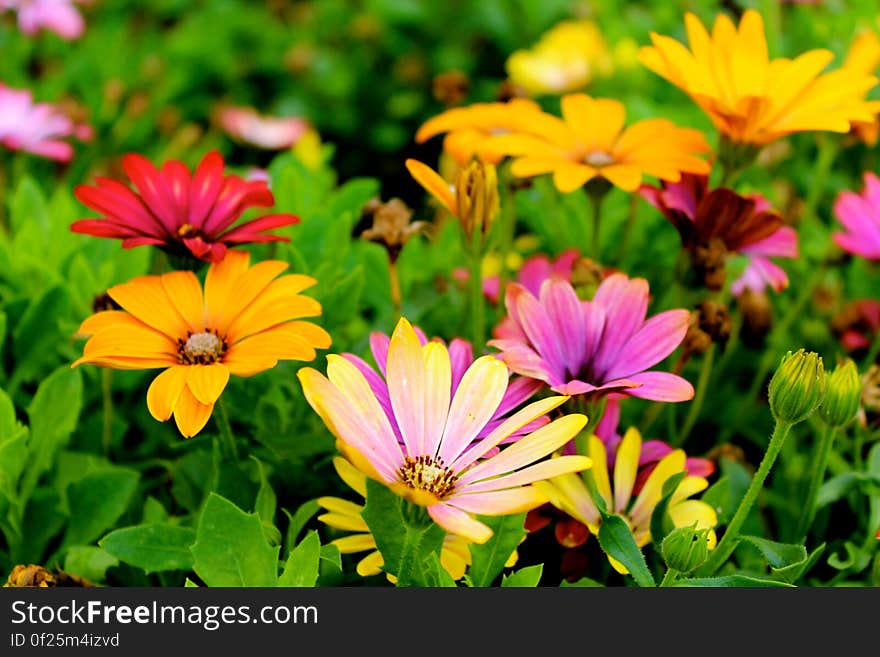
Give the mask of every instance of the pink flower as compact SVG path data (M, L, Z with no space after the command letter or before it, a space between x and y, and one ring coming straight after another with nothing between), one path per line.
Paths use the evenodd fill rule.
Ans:
M309 122L299 117L274 117L261 115L255 109L247 107L231 107L227 106L218 110L217 119L222 129L233 138L250 145L269 150L280 150L292 147L309 128Z
M759 195L742 196L727 188L708 190L708 177L704 175L683 174L679 183L662 182L661 187L641 186L641 195L658 209L678 230L683 246L691 255L694 266L705 278L706 285L711 289L720 289L724 281L726 259L734 253L748 257L748 263L742 274L731 286L732 293L737 296L747 288L755 292L763 292L768 285L778 292L786 288L788 284L787 274L769 258L774 257L794 258L798 256L797 234L791 227L783 225L782 216L771 211L769 202Z
M517 281L523 285L536 296L539 292L540 286L543 281L552 275L558 276L570 281L574 262L581 256L576 249L567 249L554 260L543 254L537 254L527 258L517 273ZM485 296L493 303L498 303L500 278L496 275L484 279L483 288Z
M849 253L861 256L873 261L880 260L880 180L875 174L868 172L864 174L864 189L860 195L850 191L844 191L840 193L834 205L834 214L846 230L842 232L834 232L833 238L837 245Z
M57 106L47 103L34 103L31 91L10 88L0 83L0 145L9 149L27 152L61 162L69 162L73 155L73 147L63 139L69 137L82 139L90 137L90 127L78 125Z
M192 175L181 161L167 161L159 171L142 155L130 154L123 157L122 164L135 190L113 179L97 178L97 186L79 185L73 192L81 202L105 216L98 219L83 219L70 225L73 232L121 239L124 249L142 245L157 245L173 255L188 256L210 262L218 262L224 258L228 246L252 242L289 241L286 237L264 234L269 230L297 223L299 218L291 214L271 214L231 227L249 207L268 207L274 204L274 198L265 181L246 181L235 175L224 175L224 160L218 151L206 154Z
M647 280L640 278L629 279L625 274L615 273L602 280L591 302L580 300L569 282L557 277L546 278L537 297L519 283L508 284L505 307L512 322L496 329L496 337L488 343L501 351L500 356L513 372L543 381L555 392L566 395L604 395L616 393L659 401L684 401L692 398L695 390L687 380L670 373L647 370L667 357L684 340L691 314L685 309L665 311L646 320L649 292Z
M74 5L79 0L0 0L0 10L10 10L17 11L18 26L21 31L29 36L33 36L43 29L53 32L64 39L71 40L79 38L84 30L84 20Z

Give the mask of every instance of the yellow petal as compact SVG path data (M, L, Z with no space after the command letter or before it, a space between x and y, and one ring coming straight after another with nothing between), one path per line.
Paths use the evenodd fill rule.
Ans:
M149 411L154 418L159 421L167 421L171 416L177 402L185 386L189 367L183 365L170 367L155 378L148 389L146 398Z
M195 333L204 331L204 304L201 286L194 273L187 271L177 271L164 274L160 277L163 289L177 312L186 322L190 330Z
M221 395L229 379L230 372L223 363L214 363L209 365L194 365L187 368L188 373L187 386L197 400L206 405L213 405Z
M629 428L618 447L615 457L614 476L614 507L613 512L620 513L625 510L629 501L637 475L639 458L641 449L641 437L637 429Z
M457 213L455 196L452 190L452 186L430 167L414 159L406 159L405 166L414 179L426 190L440 202L454 217Z
M178 399L174 409L174 418L178 428L183 437L188 438L197 434L203 429L211 415L213 409L213 405L205 405L196 399L186 386L184 387Z
M177 312L173 303L167 294L159 276L144 276L133 279L127 283L111 287L108 291L109 296L123 308L145 324L163 333L173 340L185 339L189 327L185 319Z

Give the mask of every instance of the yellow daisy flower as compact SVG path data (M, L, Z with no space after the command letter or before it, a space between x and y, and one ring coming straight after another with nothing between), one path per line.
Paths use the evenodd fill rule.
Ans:
M296 319L321 315L320 303L298 293L316 283L313 278L296 273L275 278L289 266L285 261L263 261L249 268L249 253L230 250L222 261L210 264L203 289L194 272L182 271L140 277L108 289L109 296L123 309L98 312L81 323L79 334L90 336L84 347L83 356L73 363L74 367L84 363L117 369L141 369L166 368L151 383L146 396L150 415L162 422L173 416L182 436L189 438L203 429L231 375L248 377L275 366L279 360L313 361L316 348L327 349L331 343L330 335L318 325Z
M756 10L745 10L738 27L724 14L717 15L711 35L693 13L687 13L685 19L690 49L670 37L651 33L652 45L641 48L640 59L645 66L684 91L706 112L720 132L732 142L760 146L792 133L817 130L844 133L850 131L852 121L871 121L880 109L880 102L865 100L865 95L879 81L876 77L847 66L825 73L821 73L834 57L833 53L825 49L811 50L793 59L782 58L770 59L761 15Z
M873 75L880 67L880 38L874 30L867 30L862 32L855 38L848 51L843 66L864 75ZM871 121L852 121L852 130L867 146L875 146L880 135L880 120L876 114Z
M316 502L328 512L318 516L318 520L332 528L355 533L330 541L343 554L352 554L370 551L357 563L356 572L363 577L379 574L384 564L382 556L378 550L375 540L361 514L365 506L337 497L320 497ZM470 544L467 540L454 534L446 534L441 548L440 557L441 565L454 580L461 580L471 562ZM334 457L333 465L340 477L348 486L362 497L366 498L366 476L342 457ZM505 566L513 566L517 561L518 553L514 550ZM396 577L390 574L386 575L389 581L396 582Z
M637 477L642 443L641 435L636 428L629 428L617 449L613 473L609 476L606 448L601 439L594 435L590 437L588 451L593 464L591 476L608 512L618 514L627 522L639 547L645 546L652 541L650 527L651 517L662 496L663 485L670 477L685 470L686 455L682 449L673 450L658 462L634 500L632 499ZM553 505L586 525L593 534L598 534L601 522L601 515L584 479L576 474L567 474L536 484L549 498ZM717 517L713 508L705 502L688 498L708 487L706 478L688 475L679 484L669 501L668 512L675 527L691 526L696 522L696 529L713 529L717 524ZM610 562L617 571L625 574L628 572L621 563L609 557ZM709 549L715 548L716 538L714 530L709 532Z
M555 186L563 193L573 192L594 178L601 178L626 191L635 191L641 185L643 174L674 182L679 181L682 172L708 174L710 163L698 156L711 151L704 135L698 130L678 127L668 120L659 118L639 121L625 128L625 110L623 104L616 100L590 97L584 93L564 95L561 100L562 118L545 113L533 116L531 122L520 131L488 138L483 148L517 158L511 163L511 172L517 177L528 177L552 172Z

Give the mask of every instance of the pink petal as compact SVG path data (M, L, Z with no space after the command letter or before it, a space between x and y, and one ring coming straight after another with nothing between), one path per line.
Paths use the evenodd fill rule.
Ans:
M665 358L680 345L688 329L690 314L686 309L664 311L647 320L642 327L622 348L618 355L618 359L604 376L610 379L627 377L650 368Z
M657 401L675 402L691 400L694 395L693 386L686 380L674 374L664 372L650 371L640 373L629 377L631 381L642 384L638 387L626 389L626 394L635 397Z

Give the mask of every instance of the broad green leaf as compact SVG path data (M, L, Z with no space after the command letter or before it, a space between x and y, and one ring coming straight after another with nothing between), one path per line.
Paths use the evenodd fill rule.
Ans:
M50 542L64 527L66 516L60 509L61 502L56 492L48 487L40 487L26 502L25 508L21 521L21 531L15 542L10 541L10 552L13 562L39 562L43 561L46 549Z
M669 503L672 496L683 479L687 476L687 472L681 472L673 475L664 482L662 489L661 498L651 515L650 525L651 531L651 539L655 545L659 545L668 532L672 530L673 524L667 513Z
M873 535L880 531L880 486L872 492L869 492L869 511L867 520L869 530ZM876 443L871 449L868 455L867 464L868 471L870 475L880 478L880 443Z
M481 516L477 518L491 528L494 533L486 543L469 545L472 561L468 574L473 586L478 587L490 587L503 570L510 557L525 536L525 513L505 516Z
M18 482L28 460L28 428L18 422L13 404L7 393L0 388L0 494L5 495L10 502L17 499Z
M324 587L329 586L336 586L342 583L344 576L342 568L341 555L337 546L332 544L326 544L321 546L321 552L319 564L319 571L318 586Z
M371 531L384 562L383 570L397 577L397 586L425 585L421 567L430 552L439 552L445 533L440 527L422 517L414 519L408 515L427 516L423 508L416 508L382 484L368 478L366 503L362 516Z
M718 511L718 525L727 525L732 518L751 481L751 474L740 464L728 458L722 458L719 462L722 475L715 483L706 490L701 499Z
M841 557L836 551L830 554L827 560L828 565L837 570L847 570L855 567L863 556L861 549L853 543L849 541L845 541L843 545L845 555Z
M368 201L379 196L380 189L379 181L373 178L354 178L347 181L332 193L329 202L328 213L332 216L338 216L346 212L357 215Z
M68 546L89 544L102 535L122 516L128 506L137 486L140 475L137 471L125 468L114 468L87 474L68 487L67 494L70 515L63 545Z
M192 580L188 577L185 580L184 584L184 588L199 588L199 585Z
M229 501L214 493L210 493L200 517L196 534L196 542L191 548L194 572L210 587L254 587L275 586L277 582L278 559L279 547L270 546L264 535L260 518L254 513L246 513Z
M783 581L792 583L800 577L808 563L810 556L803 545L791 544L784 544L753 536L740 536L740 540L757 548L769 565L774 575Z
M161 502L153 496L148 496L144 504L143 511L142 524L158 524L165 523L168 518L168 514Z
M820 509L839 500L853 490L859 489L869 493L874 490L875 494L880 494L880 473L872 473L849 471L836 476L825 482L820 488L817 496L816 509Z
M193 560L189 547L196 541L196 532L190 528L167 524L142 524L112 531L99 541L99 545L121 561L144 570L147 574L172 570L192 570Z
M425 585L431 587L437 588L441 587L446 588L453 588L457 586L454 579L444 568L437 553L433 552L428 555L428 557L422 565L422 569L425 575Z
M322 509L315 500L309 500L297 508L296 512L292 515L285 509L282 509L289 521L285 539L285 553L289 554L290 551L296 543L300 533L312 517Z
M748 588L761 587L794 587L790 584L776 580L738 574L718 577L704 578L683 578L674 582L673 586L680 587L708 587L712 588L727 587L744 587Z
M636 543L631 531L625 520L617 515L605 515L602 519L598 536L599 543L605 553L619 562L626 568L640 587L652 587L657 585L647 565L644 556Z
M17 374L23 381L29 381L42 374L43 369L58 361L58 346L69 341L69 336L63 335L57 326L57 318L66 315L69 299L65 289L57 285L47 289L37 296L32 298L13 331L13 348L18 357L16 364ZM64 369L70 370L69 366L65 364Z
M503 576L501 586L504 587L527 587L532 588L538 586L543 570L543 564L532 565L518 570L508 575Z
M313 530L291 551L286 563L283 574L279 577L278 586L285 587L315 587L318 578L321 549L320 540L317 531Z
M277 502L277 497L272 487L267 478L264 466L255 456L250 457L256 462L259 478L259 487L257 491L254 508L254 512L258 514L263 525L267 538L271 544L280 544L281 540L281 535L274 522Z
M584 577L574 582L568 582L567 580L563 580L560 584L561 587L605 587L605 585L595 580L588 577Z
M103 582L106 578L106 572L109 568L119 565L119 560L100 547L88 546L75 546L66 551L63 569L66 573L77 575L93 583Z

